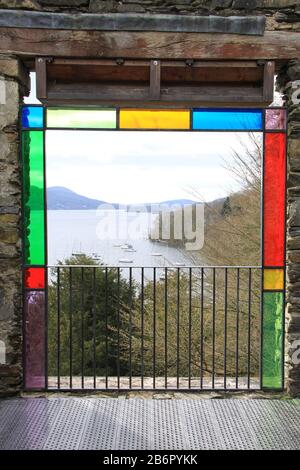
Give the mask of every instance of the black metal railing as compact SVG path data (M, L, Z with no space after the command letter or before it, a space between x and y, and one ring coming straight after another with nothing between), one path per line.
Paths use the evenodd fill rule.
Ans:
M47 338L48 350L47 381L49 389L96 390L112 389L117 390L147 389L154 390L219 390L260 389L261 323L261 267L194 267L122 267L63 265L48 268L48 319Z

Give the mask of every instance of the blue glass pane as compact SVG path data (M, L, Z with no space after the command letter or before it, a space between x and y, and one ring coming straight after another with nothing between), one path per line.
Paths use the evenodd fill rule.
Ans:
M27 106L22 108L22 127L25 128L43 128L44 120L44 118L43 107L39 107Z
M262 110L258 109L250 109L246 110L242 109L195 109L193 112L193 129L206 130L258 130L256 131L262 130Z

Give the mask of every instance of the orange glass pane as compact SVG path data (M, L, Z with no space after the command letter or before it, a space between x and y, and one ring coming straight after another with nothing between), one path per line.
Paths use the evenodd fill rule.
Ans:
M283 269L265 269L264 272L264 290L283 290L284 288L284 273Z
M150 110L128 109L122 109L120 112L120 129L156 129L181 130L186 130L190 129L190 110Z

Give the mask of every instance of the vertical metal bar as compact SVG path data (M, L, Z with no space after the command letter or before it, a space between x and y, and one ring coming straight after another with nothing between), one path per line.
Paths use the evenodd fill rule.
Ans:
M250 389L250 385L251 367L251 301L252 281L252 273L251 268L249 268L248 277L248 342L247 349L248 363L247 370L248 374L247 379L247 388Z
M60 328L61 324L60 311L60 269L61 268L57 267L57 386L59 390L60 388L60 371L61 357L60 355L61 351L60 352L61 346L61 332Z
M130 266L129 271L129 287L130 291L129 308L129 387L131 390L132 386L132 299L132 269Z
M141 387L143 390L144 386L144 269L142 266L141 271Z
M188 303L189 301L188 310L189 314L188 327L188 358L189 362L188 367L188 388L191 389L191 368L192 348L192 268L189 268L189 298Z
M213 296L212 300L213 304L213 310L212 317L213 315L212 322L212 389L214 389L215 385L215 320L216 308L215 304L216 294L216 270L217 269L213 268Z
M107 390L108 386L108 269L106 266L105 271L105 368L106 372L105 379L105 387Z
M200 362L200 388L203 389L203 376L204 354L204 336L203 338L204 331L204 269L202 266L201 271L201 293L200 314L200 355L201 353Z
M177 268L177 362L177 389L181 388L180 387L179 379L180 369L180 268Z
M226 391L227 387L227 324L228 304L228 270L229 269L225 268L225 283L224 287L225 291L224 298L224 346L224 388Z
M287 188L288 166L287 158L288 150L288 131L287 127L288 119L288 111L286 108L285 113L286 114L285 119L286 126L284 132L285 130L285 179L284 196L285 194L284 201L285 208L284 219L284 263L283 267L284 271L284 280L283 303L282 328L283 328L282 335L282 388L284 391L285 383L285 351L286 347L285 343L286 333L286 308L285 310L286 302L286 267L287 261L286 257L287 253Z
M168 343L168 329L167 331L168 325L168 268L165 268L165 290L164 294L165 294L164 302L164 306L165 326L165 339L164 343L165 349L164 353L165 357L165 387L167 390L168 384L167 385L168 374L168 349L167 351Z
M156 387L156 267L154 267L153 270L153 389L157 388Z
M80 296L80 300L81 320L81 387L84 388L84 269L82 266L81 271Z
M261 177L261 264L260 287L260 352L259 371L259 375L260 389L262 389L263 381L263 319L264 315L263 294L263 287L264 265L264 239L265 235L264 226L264 212L265 200L264 196L265 186L265 158L266 136L266 111L264 108L263 113L263 149L261 167L262 176Z
M45 389L48 390L48 266L48 230L47 193L46 163L46 150L45 131L43 126L43 177L44 189L43 193L44 199L44 246L45 278L45 287L44 292L45 298L44 303L45 301L44 309L45 307L45 329L44 333L45 343ZM46 122L46 109L47 108L43 107L43 111L44 123Z
M117 388L120 389L120 269L118 266L117 271Z
M93 271L93 386L95 390L96 388L96 269L94 266Z
M239 383L239 323L240 303L240 268L237 268L237 283L236 287L237 291L236 315L236 349L235 353L236 359L236 389L238 389Z
M73 302L72 281L72 268L69 268L69 364L70 374L69 381L71 390L72 389L73 367Z

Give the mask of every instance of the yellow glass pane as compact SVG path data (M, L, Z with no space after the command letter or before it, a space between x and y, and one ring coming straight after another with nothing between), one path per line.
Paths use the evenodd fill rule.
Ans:
M264 289L267 290L283 290L284 288L284 270L282 269L265 269L264 272Z
M120 112L120 129L169 129L171 130L176 129L190 129L190 110L151 110L129 109L122 109Z

